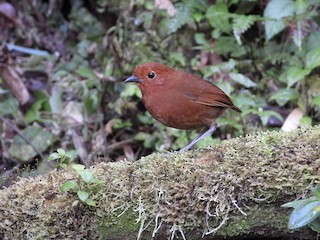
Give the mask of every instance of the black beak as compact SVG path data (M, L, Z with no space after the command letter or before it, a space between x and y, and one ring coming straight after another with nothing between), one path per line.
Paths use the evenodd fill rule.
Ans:
M135 82L140 83L143 81L134 75L133 75L131 76L124 81L126 83L131 82Z

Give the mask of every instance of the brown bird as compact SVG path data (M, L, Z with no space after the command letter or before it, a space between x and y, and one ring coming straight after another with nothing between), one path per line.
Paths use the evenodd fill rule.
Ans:
M142 94L142 99L146 108L155 119L167 126L179 129L185 129L189 130L204 127L210 127L207 131L200 135L180 151L184 151L189 149L197 142L203 138L213 133L217 129L216 119L222 115L226 108L230 108L238 112L242 111L233 104L229 97L219 88L213 84L205 80L190 73L174 69L162 64L155 62L148 62L138 65L135 69L133 75L126 79L125 82L137 82Z

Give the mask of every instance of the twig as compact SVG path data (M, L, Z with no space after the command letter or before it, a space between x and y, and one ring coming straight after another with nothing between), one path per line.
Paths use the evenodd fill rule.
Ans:
M42 158L40 159L44 159L45 158L43 154L39 151L29 139L25 137L21 131L8 120L4 118L4 117L0 115L0 119L4 122L10 127L19 135L20 135L21 138L32 147L35 152Z
M7 46L9 50L9 51L13 51L12 50L27 54L42 56L49 56L49 53L47 51L35 49L29 48L24 47L16 45L9 43L8 42Z
M133 141L132 139L128 139L126 140L120 141L113 144L111 144L105 148L107 148L107 150L109 150L114 149L122 146L123 145L133 142Z

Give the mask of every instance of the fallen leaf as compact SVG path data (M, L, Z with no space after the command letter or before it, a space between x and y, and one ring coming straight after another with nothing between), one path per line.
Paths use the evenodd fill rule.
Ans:
M281 130L286 131L291 131L298 128L300 121L303 115L303 111L301 109L297 108L295 108L287 117L284 123L281 128Z
M0 76L3 80L8 86L13 94L18 100L21 105L23 105L27 103L30 99L30 95L24 83L14 68L8 65L4 64L0 64Z
M134 152L131 145L127 144L126 143L123 147L123 149L125 156L126 160L131 161L131 162L135 160Z
M62 116L66 118L67 122L70 123L83 124L84 120L83 111L83 105L79 102L73 101L69 101L71 102L68 102L63 111Z

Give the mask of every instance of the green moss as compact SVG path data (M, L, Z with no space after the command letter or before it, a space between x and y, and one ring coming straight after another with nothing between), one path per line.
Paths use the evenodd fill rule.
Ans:
M279 212L278 208L270 206L268 208L259 206L255 205L257 206L252 206L252 208L247 216L240 215L234 216L230 219L231 224L226 224L222 229L221 227L220 235L228 237L237 236L239 235L239 229L241 229L241 235L249 235L252 231L254 227L258 231L262 231L265 229L270 229L268 230L275 229L281 230L283 234L286 232L291 232L287 228L288 218L289 216L289 212L286 208ZM270 232L270 237L273 233ZM283 214L287 212L288 214Z
M43 239L64 239L77 237L91 239L135 239L138 235L140 228L152 224L146 230L147 238L164 230L167 237L177 232L186 234L196 229L200 232L209 232L221 224L216 233L222 236L232 236L243 235L267 227L277 229L286 229L287 213L281 212L274 218L274 213L283 202L295 199L306 191L311 183L319 184L320 126L289 132L266 132L226 141L207 149L200 149L184 153L160 154L153 154L134 162L101 163L93 167L94 175L103 182L100 189L91 198L97 202L97 207L90 207L80 202L74 204L78 199L76 194L60 192L59 186L67 180L79 177L72 172L62 171L55 171L45 176L22 179L11 187L0 191L0 235L3 234L5 239ZM131 233L130 238L125 238L123 234ZM239 208L246 212L247 216L242 215Z
M108 217L106 217L100 221L98 230L99 232L99 239L109 239L115 236L118 236L117 240L118 239L126 239L125 237L129 234L131 234L131 236L136 236L141 225L136 222L136 217L131 211L127 211L121 215L120 216L121 212L117 212L120 214L111 215Z

